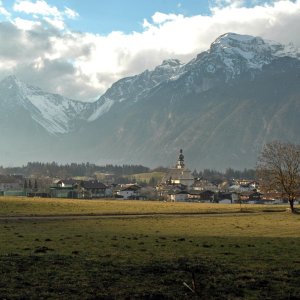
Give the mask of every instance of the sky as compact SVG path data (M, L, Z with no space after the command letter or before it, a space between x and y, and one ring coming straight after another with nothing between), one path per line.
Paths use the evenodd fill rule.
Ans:
M138 74L147 69L152 70L165 59L176 58L186 63L202 51L208 50L211 43L220 35L229 32L254 35L284 43L293 43L296 47L300 47L300 0L143 0L0 0L0 80L7 76L12 75L29 84L37 86L48 92L58 93L70 98L85 101L94 101L115 82L124 77Z

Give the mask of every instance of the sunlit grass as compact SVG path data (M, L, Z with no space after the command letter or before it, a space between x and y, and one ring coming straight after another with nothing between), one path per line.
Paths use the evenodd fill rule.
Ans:
M0 253L5 254L18 251L19 255L34 251L37 246L47 245L54 249L57 253L67 255L77 251L88 256L96 256L100 254L99 249L101 249L101 254L105 253L116 254L116 257L127 257L135 253L145 258L150 252L151 256L178 257L184 253L186 257L195 254L199 251L197 244L209 241L217 245L228 240L248 240L266 238L270 240L290 238L300 239L300 217L286 213L271 213L259 215L250 214L239 216L175 216L135 218L116 218L84 220L18 221L11 221L1 224L0 231L1 241L7 241L1 244ZM157 244L165 246L156 251ZM211 253L212 249L205 251L201 253ZM140 249L148 249L142 254ZM217 246L218 250L224 251Z
M260 211L269 209L274 210L285 210L287 206L272 206L243 204L242 207L238 204L219 204L197 203L190 203L151 201L117 200L109 200L105 199L101 200L85 200L63 199L32 198L22 197L0 197L0 216L35 215L44 215L89 214L136 214L167 213L213 213L240 212L241 208L244 211Z
M286 299L286 296L296 299L300 296L299 282L300 266L299 252L300 246L300 215L286 212L266 212L267 206L245 205L241 209L257 213L239 213L240 205L224 205L193 203L177 203L103 200L97 201L52 199L10 198L0 198L2 216L17 215L112 214L117 215L88 219L79 219L34 220L0 219L0 296L9 299L18 299L22 298L83 299L103 298L112 299L144 299L164 297L171 299L192 299L193 295L183 286L183 282L191 283L191 275L194 271L203 299ZM201 213L196 215L167 215L180 212L191 213ZM144 216L123 216L124 213L142 213ZM207 211L217 213L207 215ZM154 213L166 213L161 216Z

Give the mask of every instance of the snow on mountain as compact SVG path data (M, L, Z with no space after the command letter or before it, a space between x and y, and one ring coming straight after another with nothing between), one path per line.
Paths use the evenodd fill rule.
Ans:
M114 101L108 98L102 98L102 104L100 105L98 105L97 109L92 112L92 114L88 117L88 121L90 122L95 120L97 119L105 113L109 111L111 107L114 103Z
M90 153L101 156L110 161L129 162L140 162L153 166L168 164L181 147L183 147L190 163L198 168L214 168L218 169L254 167L259 152L264 144L275 139L299 143L300 109L299 103L300 91L300 63L298 51L292 47L250 36L231 34L225 34L216 40L208 51L203 52L190 62L184 65L176 63L174 67L168 63L164 63L153 70L118 81L105 95L114 103L107 112L83 129L83 138L78 141L77 149L82 145L88 145Z
M59 95L47 93L36 87L30 86L22 82L13 76L10 76L1 81L0 89L2 97L6 103L6 107L10 106L14 107L21 106L30 113L32 119L41 125L47 131L51 134L61 134L68 133L72 128L72 122L78 118L82 118L82 115L86 108L89 104L69 99Z
M137 162L154 166L167 164L171 156L183 146L193 165L203 168L253 167L258 151L265 142L276 139L281 139L299 143L299 132L300 58L299 51L291 45L286 46L257 37L228 33L219 37L207 51L201 53L185 65L175 59L167 60L152 70L147 70L140 74L122 79L113 84L98 100L92 103L80 102L44 92L38 88L29 86L10 76L0 82L0 128L3 141L0 155L6 158L8 162L38 160L51 160L59 158L63 161L77 160L86 161L97 161L101 153L101 160L120 163ZM58 138L64 133L64 139ZM49 134L45 134L44 128Z
M47 93L36 87L26 85L13 76L9 76L0 83L1 100L6 109L17 104L26 109L30 113L31 118L52 134L65 134L73 130L74 122L81 120L92 122L102 117L116 106L121 106L133 105L146 97L161 85L170 82L177 86L181 84L180 92L187 93L194 91L198 93L209 90L221 82L227 82L249 72L251 78L260 72L262 67L281 57L300 58L299 50L291 45L286 46L279 43L248 35L243 35L232 33L226 33L215 40L207 51L200 53L196 58L185 64L176 59L165 60L158 66L151 71L147 70L140 74L122 79L113 84L98 100L92 103L75 101L56 94Z
M269 63L277 57L289 56L294 58L299 57L299 53L298 53L296 48L291 45L286 46L274 41L264 40L261 38L248 35L241 35L233 33L227 33L227 34L220 36L211 46L210 52L214 52L225 58L231 58L232 60L236 57L243 58L245 61L249 68L254 68L261 69L262 66Z
M158 66L152 71L147 70L140 74L122 79L113 84L101 98L97 101L97 106L88 120L93 121L110 111L115 104L122 103L133 104L146 97L155 88L161 84L170 81L174 82L183 80L186 91L196 91L201 92L212 88L221 81L227 82L234 79L247 72L253 77L260 71L264 65L270 64L274 60L286 56L293 58L300 58L300 52L292 45L283 45L277 42L261 39L263 38L247 35L243 35L232 33L226 33L218 38L211 44L210 49L199 54L196 58L185 64L176 59L164 60L162 64Z
M299 50L291 45L286 46L274 41L265 40L261 38L248 35L243 35L232 33L226 33L218 38L212 43L210 48L201 59L201 62L207 66L207 72L213 72L220 67L225 69L227 78L227 80L234 78L247 70L260 70L265 65L270 63L277 58L286 56L294 58L300 58Z
M158 66L152 71L147 70L142 73L138 75L133 76L124 78L118 81L111 86L104 95L101 96L97 102L96 107L87 121L93 121L109 111L114 104L123 103L127 103L131 104L136 102L140 99L146 96L149 91L150 91L156 86L168 80L170 80L176 76L180 70L183 64L179 60L175 59L169 59L163 61L161 65Z

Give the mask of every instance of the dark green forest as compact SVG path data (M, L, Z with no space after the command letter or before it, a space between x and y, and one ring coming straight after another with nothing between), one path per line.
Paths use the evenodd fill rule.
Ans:
M107 164L103 166L99 166L91 163L82 163L60 164L53 162L49 163L35 162L30 162L26 165L19 167L6 167L0 166L0 174L5 175L16 174L20 174L26 177L32 176L37 177L46 176L51 177L68 178L78 176L93 176L97 173L101 173L110 174L119 177L126 175L132 175L141 173L160 172L166 172L168 168L162 167L158 167L154 169L140 165L126 165L128 164L119 165ZM195 169L192 173L195 178L199 178L217 182L220 182L224 180L240 179L241 178L250 180L255 179L255 170L253 169L235 170L230 167L223 172L210 169L206 169L199 171Z

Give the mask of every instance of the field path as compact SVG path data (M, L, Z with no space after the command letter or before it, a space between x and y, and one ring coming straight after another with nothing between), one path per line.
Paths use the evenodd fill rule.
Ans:
M36 215L30 216L26 215L22 216L0 216L0 221L19 220L74 220L78 219L81 220L109 218L142 218L165 217L189 217L193 216L204 217L216 217L223 216L221 217L232 216L246 216L250 214L262 214L258 212L244 213L246 212L230 212L214 213L206 212L204 213L144 213L140 214L136 213L120 214L96 214L64 215Z

